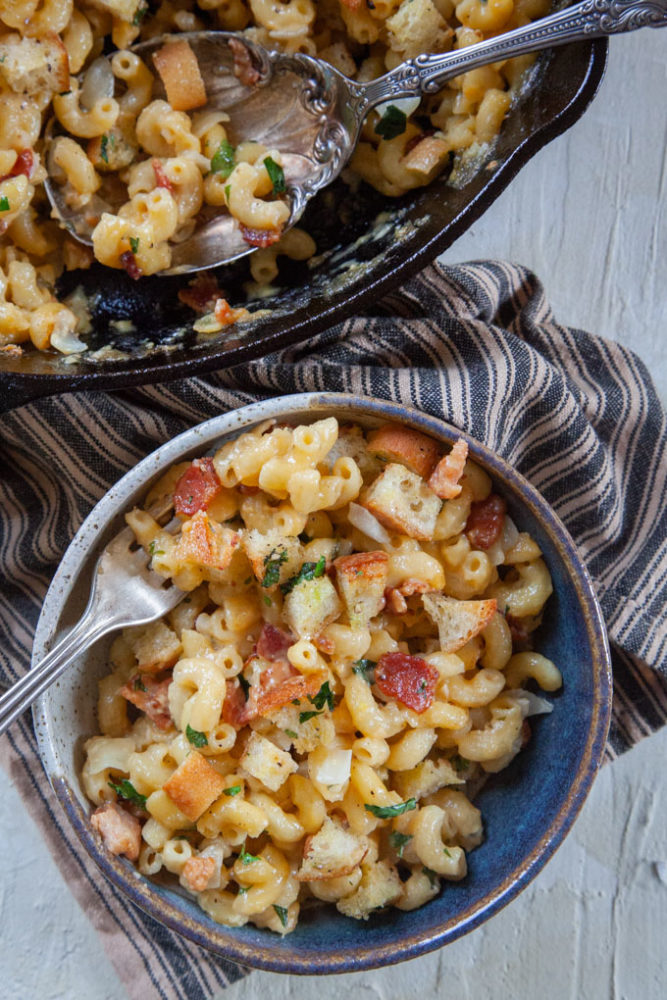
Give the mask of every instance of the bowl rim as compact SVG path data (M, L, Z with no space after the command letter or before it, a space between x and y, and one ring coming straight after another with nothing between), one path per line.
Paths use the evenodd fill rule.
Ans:
M108 854L96 840L87 816L68 781L52 739L55 722L48 709L48 693L33 705L33 716L40 757L52 787L71 824L90 857L116 888L152 917L188 939L226 959L267 971L294 974L328 974L377 968L422 955L452 941L480 925L519 894L549 860L574 823L602 761L611 715L612 679L610 651L603 617L589 574L568 531L535 487L496 453L470 435L443 420L399 403L346 393L311 392L266 399L214 417L173 437L128 471L95 505L68 547L46 595L35 634L32 666L43 656L84 564L121 512L129 506L128 496L141 490L168 466L197 450L202 452L223 436L236 435L269 418L300 419L343 408L360 417L401 421L448 444L461 437L467 440L472 458L480 461L499 482L509 484L548 534L569 574L583 614L591 655L593 698L591 722L580 764L556 815L532 850L485 896L452 919L405 936L393 944L364 946L362 937L354 947L335 947L325 954L304 953L289 945L289 938L275 939L280 948L261 948L234 936L234 929L219 925L211 929L186 914L124 859Z

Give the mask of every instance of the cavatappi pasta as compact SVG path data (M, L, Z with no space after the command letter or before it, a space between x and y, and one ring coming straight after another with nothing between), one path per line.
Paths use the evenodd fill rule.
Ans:
M284 935L295 928L302 905L320 900L359 920L388 905L409 911L437 895L441 882L466 877L466 854L483 840L482 816L470 799L486 774L504 769L531 737L527 717L551 710L551 705L524 686L531 681L551 693L563 683L558 668L531 645L553 586L536 542L512 523L486 472L469 460L463 440L446 453L433 439L405 427L388 424L369 433L329 418L295 427L267 422L204 458L174 466L126 518L156 572L188 592L183 602L158 623L123 631L111 648L111 673L99 682L99 733L86 741L82 784L95 809L91 821L110 851L128 856L146 876L169 872L214 920L234 927L250 922ZM172 503L180 524L167 530L149 511Z
M232 213L250 244L264 248L249 261L253 282L265 285L275 277L280 253L303 261L313 255L316 247L307 233L280 235L290 211L282 192L282 153L248 141L232 147L227 135L227 114L207 108L206 86L191 48L177 34L209 28L240 32L267 47L315 54L359 81L373 79L416 54L459 48L522 24L546 12L548 0L383 0L372 4L351 0L291 0L279 4L257 0L184 0L90 0L76 5L70 0L15 0L0 5L0 350L18 353L23 344L73 355L85 350L90 320L78 299L58 302L54 285L61 271L89 267L94 257L137 278L169 267L172 243L190 235L203 205ZM498 133L521 74L532 57L522 57L463 74L417 107L417 101L370 114L351 171L391 198L428 183L460 152L489 144ZM48 171L63 186L70 206L86 213L93 228L93 251L77 242L53 220L42 186ZM248 317L244 309L233 309L199 278L182 299L204 314L200 332L209 333ZM133 44L166 33L175 36L149 63L127 49ZM121 210L112 212L97 192L110 177L127 192ZM160 78L168 99L155 98L154 81ZM54 116L56 125L46 140L44 127Z

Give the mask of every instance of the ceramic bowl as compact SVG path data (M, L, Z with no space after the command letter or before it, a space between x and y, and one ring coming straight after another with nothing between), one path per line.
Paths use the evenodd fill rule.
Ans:
M56 795L83 844L103 873L139 907L191 940L233 961L276 972L319 974L374 968L417 956L441 946L479 925L512 899L534 877L564 839L588 793L602 757L610 718L611 670L604 622L587 572L567 531L539 493L503 460L472 439L467 439L472 457L492 476L515 522L537 540L552 575L554 588L539 636L539 649L558 664L564 676L563 690L553 697L554 712L535 721L533 739L507 770L491 778L476 801L482 811L486 835L484 843L469 855L469 874L461 883L447 883L438 897L412 913L389 908L361 924L327 907L306 912L294 933L282 938L249 925L235 930L216 924L179 890L142 878L128 860L108 854L88 824L90 809L79 781L83 741L96 731L95 710L98 677L107 672L108 638L80 657L35 706L34 717L42 759ZM168 442L125 475L94 508L71 543L48 592L37 629L33 662L37 662L51 642L78 619L87 601L92 570L100 550L123 524L123 513L143 498L150 483L173 463L205 454L268 417L296 423L332 415L371 427L387 421L401 421L451 445L462 433L439 420L397 404L333 393L314 393L270 399L211 419Z

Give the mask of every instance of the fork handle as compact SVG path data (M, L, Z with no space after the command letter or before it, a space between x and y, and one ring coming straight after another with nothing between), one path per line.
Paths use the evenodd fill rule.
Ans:
M114 627L115 623L107 621L93 625L92 616L87 613L72 629L41 661L35 668L30 670L5 693L0 698L0 736L4 733L7 729L65 670L73 659Z
M491 63L555 46L633 30L643 27L667 27L667 0L583 0L578 3L527 25L462 49L436 55L421 55L400 65L384 76L365 84L352 83L351 89L355 116L364 118L372 108L393 98L418 96L438 92L449 79L462 73Z

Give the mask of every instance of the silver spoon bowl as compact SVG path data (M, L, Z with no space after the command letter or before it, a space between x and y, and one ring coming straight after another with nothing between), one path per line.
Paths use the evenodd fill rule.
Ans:
M250 140L281 151L291 213L285 229L297 223L310 199L338 176L354 152L364 121L373 109L405 99L436 93L453 77L488 64L556 46L638 29L639 27L667 27L667 0L585 0L528 25L468 47L437 55L422 54L367 84L353 81L325 62L301 53L291 54L267 50L239 34L218 31L183 33L176 37L188 41L197 58L208 96L207 109L223 110L229 115L228 134L233 145ZM245 241L235 218L210 205L200 212L195 230L186 238L172 245L172 265L163 275L193 272L225 264L252 252L256 249ZM92 227L86 218L96 206L115 213L126 199L118 184L105 183L85 212L66 204L64 188L51 177L44 184L56 216L78 241L92 246ZM171 36L162 36L131 48L146 62ZM239 45L245 47L252 70L253 82L245 83L237 76ZM165 97L156 79L154 97Z

